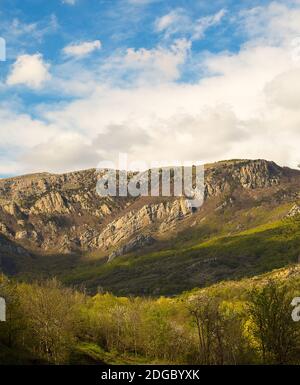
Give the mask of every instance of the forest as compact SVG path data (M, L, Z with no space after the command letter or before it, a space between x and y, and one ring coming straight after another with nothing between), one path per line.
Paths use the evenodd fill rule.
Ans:
M112 294L100 292L92 297L81 290L65 287L56 279L40 282L24 283L11 280L4 276L0 277L0 296L6 299L7 306L7 321L0 323L0 364L141 364L145 363L160 364L200 364L204 365L243 364L300 364L300 323L294 322L291 315L293 310L291 303L295 296L299 296L300 280L299 274L293 274L293 269L287 273L288 279L279 279L273 275L238 281L223 282L205 289L197 289L172 298L117 297Z

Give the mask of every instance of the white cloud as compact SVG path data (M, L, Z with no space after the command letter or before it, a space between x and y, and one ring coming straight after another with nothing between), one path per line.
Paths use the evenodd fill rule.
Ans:
M226 10L225 9L221 9L220 11L215 14L204 17L198 19L195 24L193 29L192 40L195 40L202 39L207 29L215 25L219 24L225 15L226 14Z
M41 54L37 54L31 55L26 54L19 56L14 64L13 63L12 69L7 79L7 84L11 86L14 85L25 85L30 88L37 89L41 87L46 81L50 79L49 68L49 63L44 62L43 58Z
M38 120L12 111L0 114L0 126L6 129L1 135L1 143L7 148L18 147L14 164L11 159L1 167L18 171L60 171L88 167L95 167L102 158L115 159L118 151L128 151L132 159L149 160L202 160L206 162L229 158L266 158L284 165L296 166L299 162L300 122L299 93L297 87L300 82L300 62L295 61L291 51L290 41L300 32L300 27L290 22L297 17L299 10L285 6L278 12L273 6L263 8L266 26L258 35L250 33L255 27L254 10L242 15L241 32L250 36L250 40L235 53L208 54L200 59L199 67L205 76L191 84L176 82L189 55L190 42L184 38L167 47L161 45L151 49L131 49L117 53L108 59L104 65L97 62L91 71L82 71L82 61L62 68L59 77L53 80L56 92L68 90L80 94L80 98L54 106L40 106ZM262 22L258 17L257 24L258 30ZM275 26L281 26L282 34Z
M37 30L37 23L30 23L28 24L24 23L17 18L14 18L10 24L9 27L11 35L20 36L35 33Z
M173 81L179 78L180 74L180 66L184 64L191 46L191 43L185 39L178 39L168 48L160 46L149 50L142 48L136 50L132 48L126 50L118 55L111 57L102 67L106 77L113 73L115 79L126 77L131 84L155 84L157 83Z
M164 33L165 38L169 38L176 34L182 34L188 36L192 40L198 40L203 38L207 30L211 27L220 23L226 13L226 9L222 9L214 14L199 18L195 20L192 19L185 9L178 8L171 11L167 14L163 16L156 19L154 24L156 32Z
M62 169L69 171L76 169L87 168L92 164L96 164L99 160L99 156L90 143L89 139L78 133L67 132L65 133L61 133L53 137L51 137L46 141L40 143L33 147L23 155L22 155L20 160L36 171L40 171L50 169L55 172L63 171Z
M289 6L279 2L273 2L268 5L252 8L246 11L242 11L239 16L240 27L246 32L251 41L260 41L261 44L272 44L276 45L289 43L292 38L299 36L300 32L300 8L290 8Z
M40 22L26 23L22 22L19 18L15 18L11 21L3 21L3 27L5 31L6 36L8 35L10 39L17 38L21 38L25 40L30 37L34 37L35 39L40 40L47 34L56 31L59 25L58 24L57 18L55 14L51 14L49 18L41 20Z
M71 5L75 5L75 4L77 0L62 0L62 4L63 3Z
M185 23L187 21L188 23L187 17L184 10L179 8L171 11L167 14L155 20L155 28L157 32L162 32L172 27L172 33L175 33L176 28L182 28L181 22Z
M101 48L101 44L100 40L96 40L94 41L90 41L84 42L77 44L73 43L65 47L64 47L63 51L66 55L78 57L82 57L87 55L94 51L99 49Z
M42 18L36 22L27 23L23 21L18 18L11 19L7 17L2 17L0 21L1 30L1 34L6 40L10 44L7 44L7 55L9 59L14 58L31 47L37 50L37 45L43 42L46 36L54 33L60 28L57 18L55 14L52 14L44 18Z
M145 5L155 2L162 1L160 0L128 0L129 3L135 5Z
M266 84L265 91L266 97L268 98L269 102L273 104L288 110L299 110L300 92L299 87L295 87L295 84L298 84L300 77L300 67L296 67L275 77L273 80Z

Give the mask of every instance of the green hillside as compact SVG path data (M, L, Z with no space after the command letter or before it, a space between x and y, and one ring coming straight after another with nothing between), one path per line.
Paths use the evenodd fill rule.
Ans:
M210 364L260 364L265 363L300 364L300 329L298 323L292 320L291 300L300 294L300 272L299 265L294 265L288 268L279 269L262 275L236 281L226 281L201 289L195 289L172 298L118 297L108 293L98 294L91 297L82 292L63 287L57 280L44 281L39 283L23 284L0 278L0 296L7 298L8 308L8 321L0 324L0 364L40 364L44 363L59 364L141 364L145 363ZM262 325L260 319L264 320Z
M78 285L83 284L90 290L94 291L99 287L117 294L160 295L173 295L192 288L206 286L222 280L235 279L256 275L297 262L300 251L300 218L294 217L262 225L230 235L222 235L212 236L202 242L196 240L197 230L187 240L184 233L178 235L172 247L158 251L142 254L121 256L108 264L99 261L83 264L60 276L65 283Z

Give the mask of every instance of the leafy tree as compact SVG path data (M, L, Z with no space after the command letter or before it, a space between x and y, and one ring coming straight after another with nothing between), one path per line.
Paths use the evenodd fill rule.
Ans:
M270 363L285 364L291 362L298 345L299 337L297 326L292 320L291 315L291 299L287 286L278 284L273 281L269 281L263 288L255 288L250 292L248 309L250 318L252 322L252 327L253 333L259 344L262 355L263 363Z

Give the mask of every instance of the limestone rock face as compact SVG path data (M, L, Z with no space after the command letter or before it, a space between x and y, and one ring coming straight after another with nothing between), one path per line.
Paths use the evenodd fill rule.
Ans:
M111 210L109 206L108 205L104 203L105 204L102 204L99 210L101 214L105 216L111 214Z
M180 229L194 214L184 197L100 197L95 190L99 174L95 169L57 175L44 173L0 180L0 233L9 240L30 251L41 253L80 253L88 251L99 250L107 256L127 252L133 247L143 247L147 236L157 239L167 237L169 233ZM233 194L238 191L246 191L250 194L260 189L277 189L282 199L289 199L289 190L282 189L282 184L295 180L300 180L299 171L279 167L275 163L262 160L232 160L205 165L205 202L219 199L213 211L221 216L225 209L234 205ZM299 209L294 207L291 215ZM129 179L135 174L131 172Z
M55 213L64 214L68 214L72 211L71 210L68 206L66 200L57 192L55 192L51 191L50 193L37 200L37 201L34 205L30 210L30 214L34 214L45 213L50 214Z
M18 240L24 239L28 238L29 235L27 231L25 230L23 231L18 231L15 235L15 239Z
M273 162L269 162L265 160L237 160L235 161L225 161L208 166L205 173L205 187L206 197L218 195L224 192L229 191L235 188L251 189L264 188L280 184L280 180L285 171Z
M108 262L110 262L117 257L137 250L142 249L145 247L150 246L155 243L155 239L148 235L146 235L140 234L130 241L113 252L109 255Z
M3 235L9 236L11 235L10 230L8 228L4 223L0 223L0 233L5 234Z
M21 210L18 205L14 202L11 202L11 203L3 205L3 210L10 215L16 218L22 218L23 216L23 214Z
M279 179L281 172L279 167L273 163L272 163L262 160L255 162L250 162L242 166L240 170L233 172L233 178L239 181L242 187L250 189L262 188L274 185L279 183Z
M289 217L293 217L300 214L300 206L298 204L294 204L287 215Z
M151 227L159 231L163 231L172 227L179 220L190 214L190 210L186 206L182 199L171 202L163 202L159 204L149 204L144 206L139 210L130 212L108 224L97 238L92 241L91 246L94 247L107 249L127 239L146 228Z

